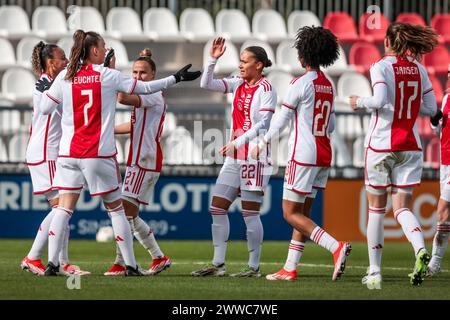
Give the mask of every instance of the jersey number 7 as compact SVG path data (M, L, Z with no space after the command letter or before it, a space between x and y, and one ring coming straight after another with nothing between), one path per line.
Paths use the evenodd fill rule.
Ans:
M88 126L89 119L88 114L88 109L92 107L93 103L93 90L91 89L87 90L81 90L81 95L84 96L88 96L88 101L85 105L83 110L84 118L84 125L87 126Z

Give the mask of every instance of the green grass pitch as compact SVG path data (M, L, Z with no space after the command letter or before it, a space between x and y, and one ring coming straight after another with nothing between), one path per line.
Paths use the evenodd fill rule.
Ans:
M345 274L342 279L336 282L331 281L332 265L332 256L326 251L311 242L307 243L299 269L299 279L293 282L281 281L268 281L264 278L238 279L229 277L217 278L196 278L189 276L190 272L202 266L212 258L212 245L210 241L160 241L160 246L173 262L172 267L157 276L128 278L122 277L106 277L101 274L110 267L114 257L114 243L98 243L91 241L71 240L69 251L71 262L94 274L81 278L81 290L69 290L66 284L67 278L63 276L51 278L35 276L20 269L19 263L31 246L32 240L0 240L1 253L0 266L0 299L153 299L195 300L218 299L248 300L351 299L450 299L450 252L442 264L443 272L434 278L427 278L420 287L414 287L409 284L408 274L412 269L414 262L411 246L407 243L402 244L386 243L383 255L383 282L381 290L370 290L361 284L361 278L365 273L367 265L367 246L363 243L353 243ZM264 275L278 270L284 263L287 251L288 241L268 241L263 244L261 271ZM242 241L230 241L227 256L227 272L237 272L246 265L247 257L246 243ZM147 252L135 241L135 250L138 262L142 266L148 267L151 262ZM426 245L431 251L431 243Z

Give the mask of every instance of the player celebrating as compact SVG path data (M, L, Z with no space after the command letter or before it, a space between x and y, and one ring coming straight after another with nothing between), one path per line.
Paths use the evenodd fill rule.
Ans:
M44 115L37 109L33 109L32 122L30 129L30 136L27 147L26 156L26 161L31 175L34 194L43 194L53 209L58 203L58 192L52 189L52 182L55 172L56 166L56 162L61 134L61 116L59 110L48 115ZM32 59L32 70L40 77L33 94L33 105L38 107L46 83L51 83L56 76L66 67L68 61L63 50L54 44L46 44L41 41L33 48ZM21 263L22 269L30 271L38 275L44 275L45 268L41 261L42 252L47 244L50 224L54 214L53 211L45 217L40 226L30 251ZM68 225L64 232L64 236L62 248L59 259L61 268L59 272L64 273L89 274L89 272L79 270L69 263L68 254L68 243L70 231Z
M134 255L131 230L125 216L121 198L118 166L115 158L116 152L114 134L114 118L118 92L149 94L171 86L180 81L193 80L200 76L200 72L188 72L189 64L172 76L157 81L143 82L124 75L117 71L103 66L106 50L103 38L97 33L78 30L74 34L74 44L71 51L69 67L57 76L48 92L44 95L40 105L43 114L49 114L54 111L57 105L62 104L62 134L56 172L53 185L59 192L59 206L53 209L54 213L49 232L49 262L45 273L46 277L57 275L58 265L57 256L61 248L63 232L72 214L84 183L88 186L92 196L101 196L112 222L116 240L124 257L126 267L125 276L143 275L138 269Z
M304 76L291 80L285 101L271 125L269 130L260 143L252 152L253 158L259 158L261 150L287 126L290 120L294 120L295 126L290 132L288 144L289 153L289 160L286 170L283 194L283 214L288 223L299 232L332 253L334 258L334 270L332 276L333 281L339 279L344 272L347 257L350 253L351 247L348 242L339 242L318 226L308 217L312 200L316 193L314 189L325 188L329 173L332 156L332 152L329 135L334 130L335 118L333 107L335 94L333 84L319 68L331 65L338 57L339 51L336 37L328 30L321 27L303 27L298 31L295 44L300 62L307 72ZM269 275L268 279L272 280L285 277L294 279L296 275L293 264L289 270L282 269L276 275ZM307 197L311 200L306 201Z
M384 43L386 56L371 67L371 79L374 92L374 97L362 98L355 96L349 97L352 109L366 108L372 112L369 133L366 137L365 144L366 151L365 160L365 182L369 208L367 235L370 267L362 282L370 288L380 287L382 279L381 274L381 259L384 242L384 216L386 212L387 188L391 187L392 203L394 215L414 250L416 261L413 271L410 275L411 285L420 285L425 275L430 256L425 247L422 230L419 223L411 210L411 199L413 187L420 184L423 164L423 154L416 122L419 111L423 114L436 115L437 109L433 89L425 68L414 58L432 51L438 43L436 33L432 28L400 23L394 23L389 26Z
M122 200L126 215L134 235L145 249L148 250L153 259L149 274L155 275L171 266L171 260L163 254L156 241L151 228L139 216L139 204L147 204L150 198L160 174L162 166L162 152L160 142L166 110L166 105L162 91L149 95L129 95L121 92L118 99L120 103L133 106L131 121L115 127L115 134L126 134L131 133L131 141L124 183L122 187ZM145 49L140 53L140 57L133 63L133 78L143 81L153 81L156 73L156 63L151 59L152 55L150 49ZM115 263L104 275L120 275L125 273L125 269L122 255L118 246Z
M214 257L211 265L197 271L192 272L192 276L222 276L226 274L225 263L226 248L229 235L229 221L227 212L231 204L238 195L240 188L242 204L242 212L247 230L247 242L249 254L248 267L241 272L231 275L238 277L257 277L261 275L259 269L261 250L263 238L263 228L260 218L259 212L264 189L267 185L270 177L271 165L267 159L256 161L249 157L249 149L257 143L257 136L261 130L267 129L276 106L276 93L263 74L263 69L272 65L263 48L255 46L248 47L240 54L240 77L217 80L213 79L213 71L218 59L222 56L226 49L224 39L220 37L213 40L210 52L211 57L201 80L201 87L211 90L226 93L235 93L232 108L232 132L231 141L221 148L220 153L226 156L224 163L212 192L213 196L210 209L212 217L212 235L214 247Z
M436 131L441 132L441 145L440 188L440 197L437 210L438 214L437 230L433 240L432 257L428 266L427 271L427 276L433 276L440 272L441 268L441 263L447 247L450 234L450 151L450 123L448 119L450 111L450 87L448 91L443 100L441 109L444 116L440 125L439 126L438 117L432 118L432 124L436 127ZM448 68L448 77L450 80L450 63Z

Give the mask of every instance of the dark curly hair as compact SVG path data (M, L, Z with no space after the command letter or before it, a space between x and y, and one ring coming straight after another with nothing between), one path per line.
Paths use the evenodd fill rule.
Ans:
M309 67L316 68L321 66L326 67L331 65L339 58L339 48L336 36L329 30L322 27L312 27L306 26L299 29L296 36L296 40L294 46L297 49L298 57L302 64Z
M35 74L39 76L46 71L47 66L46 65L48 59L54 59L54 49L58 48L58 46L54 44L47 44L42 41L40 41L33 49L31 62L32 64L32 69Z

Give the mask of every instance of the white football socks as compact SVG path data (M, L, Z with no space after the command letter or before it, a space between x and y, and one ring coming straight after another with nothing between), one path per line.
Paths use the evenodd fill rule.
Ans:
M259 212L260 211L242 210L243 217L246 225L247 245L249 253L249 257L248 266L258 271L260 262L261 250L263 239L263 228L260 217Z
M59 262L63 265L69 264L68 251L68 245L70 234L70 225L67 225L65 231L62 245L61 250L59 256Z
M138 216L130 221L130 225L132 225L132 230L134 235L144 248L149 252L153 259L163 257L164 255L159 246L155 238L152 230L148 224Z
M71 217L72 211L58 207L53 209L54 213L50 226L48 235L48 261L57 266L59 263L59 254L63 244L65 232L69 221Z
M136 268L137 264L135 259L133 245L133 238L130 226L126 218L124 210L122 204L120 207L109 211L108 213L111 219L113 230L114 230L115 240L119 247L126 265Z
M434 237L433 242L432 257L430 263L431 266L436 269L436 268L440 267L441 261L445 253L447 247L450 234L450 220L445 222L438 222L437 224L436 233Z
M421 227L417 219L411 211L407 208L402 208L395 211L394 215L396 219L401 226L405 235L412 245L416 256L420 249L425 247L424 239Z
M50 225L55 213L53 208L47 215L41 223L32 246L27 256L30 260L40 260L45 246L47 245L49 234Z
M222 264L225 262L225 258L230 229L229 221L227 211L223 209L211 206L210 210L212 217L213 222L211 227L212 231L212 238L213 242L214 250L213 264L217 266Z
M301 258L304 249L305 243L301 242L291 239L289 246L288 254L287 259L285 263L284 268L286 271L291 271L296 270L298 264Z
M338 241L331 236L321 228L317 225L312 232L310 236L310 239L317 244L331 252L332 254L336 251L339 246L339 245Z
M384 216L386 212L386 208L377 208L369 207L369 212L367 228L367 239L369 262L369 274L381 272L381 268L382 250L384 246Z

